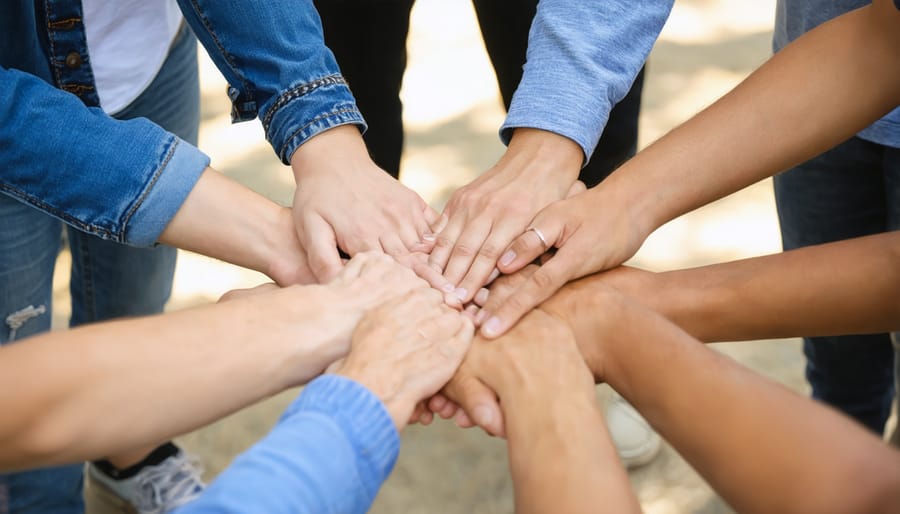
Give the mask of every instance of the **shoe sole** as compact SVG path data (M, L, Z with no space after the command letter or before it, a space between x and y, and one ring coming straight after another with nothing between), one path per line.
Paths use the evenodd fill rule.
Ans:
M100 482L92 480L89 473L85 471L84 497L86 514L139 514L131 504L120 497Z

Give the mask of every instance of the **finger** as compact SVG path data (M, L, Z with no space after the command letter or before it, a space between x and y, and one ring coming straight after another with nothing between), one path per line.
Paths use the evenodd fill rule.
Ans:
M514 292L501 302L491 297L484 309L488 313L481 329L481 334L488 338L495 338L501 335L511 328L521 317L552 295L570 279L569 268L565 253L562 251L544 265L540 267Z
M499 269L495 267L492 271L488 278L487 283L488 285L494 282L501 274L501 273Z
M455 288L453 284L448 281L443 275L425 262L413 262L411 267L415 274L427 282L432 287L445 293L453 293ZM459 305L461 303L455 295L448 295L448 300L451 300L454 306Z
M460 410L458 406L452 402L448 402L442 409L436 413L443 419L449 419L455 416L456 413Z
M420 213L416 213L413 217L415 228L418 235L418 239L427 243L433 243L435 240L435 234L440 230L435 228L441 223L441 214L429 205L423 201L422 209Z
M464 302L470 300L481 287L489 283L491 274L495 270L501 253L514 238L517 232L506 229L493 230L481 246L471 266L460 284L460 288L469 293L467 298L463 298ZM444 275L448 275L453 262L451 257L451 262L448 266L448 272ZM447 278L452 281L452 276Z
M366 262L370 260L374 254L373 252L362 252L357 254L352 258L350 260L344 261L344 266L340 273L335 277L335 281L339 280L347 282L351 282L360 276L364 267Z
M470 428L476 425L469 417L463 409L458 409L454 417L454 421L457 426L461 428Z
M455 336L464 322L464 319L455 311L447 309L439 315L435 317L424 321L418 328L421 334L429 341L441 343Z
M319 283L326 283L336 276L340 271L342 266L337 247L336 238L333 228L322 218L317 215L312 215L305 220L303 232L298 232L298 236L307 252L307 257L310 269L316 277Z
M433 413L425 409L419 417L419 423L425 426L427 426L431 424L434 418Z
M427 403L427 408L433 412L439 412L443 407L449 403L449 400L442 393L437 393L430 398Z
M448 393L466 413L468 418L473 421L492 435L496 435L502 432L502 415L497 398L493 391L477 378L468 377L459 381L451 381L447 386ZM457 413L457 419L461 415Z
M482 287L484 288L480 288L473 298L475 305L482 307L485 305L488 300L490 293L489 289Z
M469 301L474 293L484 284L479 284L471 289L462 288L462 281L481 251L484 244L491 232L491 225L489 221L476 220L465 228L456 242L444 270L444 275L450 282L460 285L455 292L464 302ZM494 265L492 262L489 269L484 274L482 280L486 279Z
M443 273L445 268L459 236L462 231L465 220L459 217L455 217L448 220L445 227L443 227L441 231L436 233L436 239L435 244L429 256L428 263Z
M429 225L431 230L431 235L435 235L444 230L449 222L449 216L444 213L440 213L433 221L429 221ZM437 213L432 208L431 212Z
M281 289L275 283L265 283L252 288L238 289L228 291L221 296L217 302L217 303L221 303L243 298L254 296L277 289Z
M399 258L409 253L407 247L398 235L394 234L384 234L379 237L380 248L384 251L384 253L392 257Z
M508 274L517 271L533 261L555 245L561 232L550 224L543 224L538 227L537 220L531 224L537 228L544 237L543 241L537 231L528 229L514 240L500 258L497 265L501 272Z
M474 323L479 309L478 305L470 304L464 309L463 314Z

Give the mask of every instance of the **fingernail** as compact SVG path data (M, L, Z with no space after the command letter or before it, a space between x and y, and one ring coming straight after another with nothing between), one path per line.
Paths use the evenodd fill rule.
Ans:
M491 423L493 418L492 411L489 407L485 406L479 406L474 409L473 415L475 421L480 427L485 427Z
M500 328L501 320L495 316L493 316L483 325L482 330L486 336L496 336L499 332Z
M442 291L448 293L453 293L455 289L453 285L453 284L449 283L449 282L444 284L441 288Z
M475 316L474 321L476 325L480 325L485 319L488 316L489 312L482 309Z
M487 281L488 284L492 283L493 281L499 277L501 273L499 269L495 267L491 273Z
M454 295L458 297L460 300L464 300L466 298L467 294L467 289L463 288L456 288L454 292Z
M422 235L424 241L432 242L436 240L436 235L432 233L426 233Z
M488 298L489 294L489 292L486 288L482 288L476 293L475 297L475 301L478 303L482 304L486 302Z
M510 264L516 257L516 253L514 251L510 250L511 251L507 251L501 258L500 261L499 261L501 265L505 266Z

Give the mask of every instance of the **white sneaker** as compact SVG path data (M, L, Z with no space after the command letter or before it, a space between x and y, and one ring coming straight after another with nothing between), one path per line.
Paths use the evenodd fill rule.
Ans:
M612 439L617 449L619 456L626 468L631 469L647 464L655 458L661 448L661 438L649 425L645 419L623 398L613 390L610 396L606 410L606 422Z
M87 511L93 514L101 512L119 512L139 514L164 514L195 499L203 492L205 485L201 477L201 470L195 460L186 456L182 450L176 455L169 457L159 464L144 467L133 477L117 480L110 477L91 463L87 466L87 483L85 495Z

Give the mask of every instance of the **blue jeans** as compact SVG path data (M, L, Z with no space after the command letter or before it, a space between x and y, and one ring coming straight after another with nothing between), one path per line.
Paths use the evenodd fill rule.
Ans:
M785 250L900 229L900 149L883 146L855 137L831 150L775 178L775 193ZM807 358L806 377L812 387L813 397L837 408L878 434L882 435L894 392L894 352L889 334L805 338L803 348Z
M134 248L103 240L66 226L66 238L70 246L72 257L70 288L72 307L71 326L125 316L149 315L161 312L170 295L177 251L172 247ZM51 324L52 279L55 263L62 241L62 222L8 196L0 196L0 304L0 345L50 330ZM135 101L114 117L121 119L145 117L192 144L197 142L200 116L196 40L185 24L177 37L167 59L154 81ZM10 474L0 474L0 514L13 513L80 513L84 511L82 496L82 463Z

